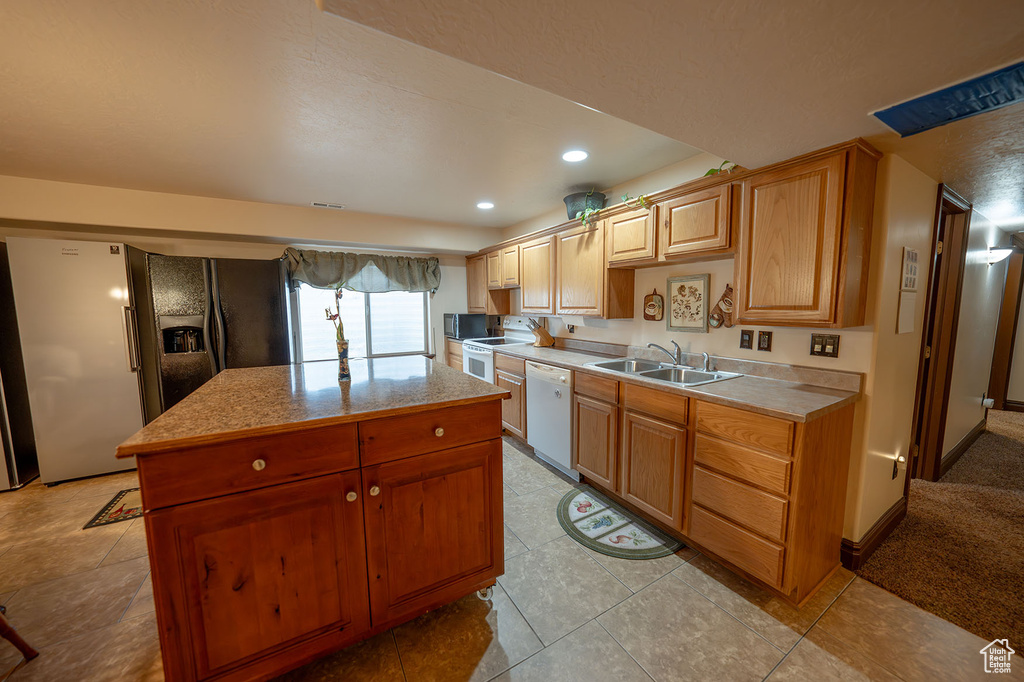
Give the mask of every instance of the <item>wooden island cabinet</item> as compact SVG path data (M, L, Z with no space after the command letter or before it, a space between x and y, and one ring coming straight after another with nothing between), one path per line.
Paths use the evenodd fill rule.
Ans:
M503 571L501 401L506 391L421 357L351 362L353 380L338 386L336 362L224 371L119 447L118 457L137 457L164 670L168 680L253 680L269 678L493 584Z

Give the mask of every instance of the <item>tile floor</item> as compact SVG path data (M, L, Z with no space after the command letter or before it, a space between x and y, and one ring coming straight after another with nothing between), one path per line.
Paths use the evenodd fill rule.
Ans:
M801 610L794 609L690 549L658 560L634 561L612 558L582 548L565 535L555 517L554 505L572 485L509 440L504 454L506 570L488 603L473 595L282 677L290 681L396 682L490 680L522 682L720 680L939 680L984 679L980 639L842 570ZM42 655L26 665L9 644L0 641L0 679L23 680L162 680L143 524L139 520L81 531L82 527L116 491L137 485L133 472L46 488L36 483L21 491L0 495L0 602L8 607L8 618ZM1024 679L1024 662L1016 657L1013 679Z

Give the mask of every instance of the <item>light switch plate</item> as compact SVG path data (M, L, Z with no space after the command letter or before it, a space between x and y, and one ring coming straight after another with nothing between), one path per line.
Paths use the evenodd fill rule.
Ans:
M830 357L837 358L839 353L840 336L831 334L816 334L812 333L811 336L810 356Z
M744 329L740 333L740 349L753 349L754 330Z

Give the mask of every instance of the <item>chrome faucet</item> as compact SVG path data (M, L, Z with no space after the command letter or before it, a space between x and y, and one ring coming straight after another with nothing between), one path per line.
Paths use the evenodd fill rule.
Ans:
M703 371L706 372L712 371L710 369L710 357L708 352L702 352L703 360Z
M670 357L673 363L677 365L681 364L681 349L675 341L671 341L675 349L675 353L674 353L659 345L654 343L648 343L647 348L655 348L663 352Z

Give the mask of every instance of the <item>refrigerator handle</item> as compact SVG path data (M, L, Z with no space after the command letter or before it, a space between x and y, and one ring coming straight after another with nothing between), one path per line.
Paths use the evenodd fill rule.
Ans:
M125 338L127 349L128 370L131 372L138 372L141 368L139 361L138 335L134 313L134 308L131 306L122 306L124 320Z
M210 260L212 287L211 286L212 297L212 303L211 308L215 324L218 371L226 370L226 347L227 343L223 313L220 302L219 281L217 267L217 262L214 258Z
M209 265L204 263L203 271L205 295L206 299L203 308L203 336L206 353L210 364L212 376L216 375L219 371L215 354L214 343L211 332L211 307L212 303L210 294L211 288L211 281Z

